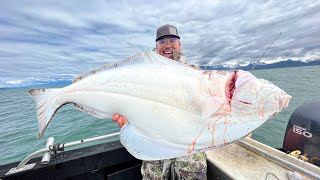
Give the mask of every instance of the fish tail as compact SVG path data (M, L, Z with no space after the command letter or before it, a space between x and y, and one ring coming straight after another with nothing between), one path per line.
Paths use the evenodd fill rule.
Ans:
M56 92L60 89L33 89L28 91L29 94L35 98L36 103L36 107L38 123L39 130L38 137L39 140L42 136L48 125L58 109L64 104L62 103L60 104L54 101L54 99L57 95L58 93Z

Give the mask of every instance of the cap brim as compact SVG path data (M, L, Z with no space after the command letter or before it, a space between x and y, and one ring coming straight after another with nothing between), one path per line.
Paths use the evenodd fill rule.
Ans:
M157 38L155 41L157 41L165 37L171 36L172 37L178 37L176 38L180 39L180 37L176 35L168 34L164 35L163 35Z

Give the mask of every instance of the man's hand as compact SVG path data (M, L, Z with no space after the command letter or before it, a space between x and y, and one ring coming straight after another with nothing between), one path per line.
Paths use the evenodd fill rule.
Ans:
M117 113L112 116L112 120L113 122L117 122L119 127L121 128L127 121L127 118Z

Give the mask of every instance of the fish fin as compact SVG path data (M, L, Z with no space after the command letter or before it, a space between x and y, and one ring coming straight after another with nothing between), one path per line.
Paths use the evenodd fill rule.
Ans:
M206 100L204 105L202 109L202 113L201 118L204 119L208 118L218 111L221 106L223 103L223 102L220 98L212 97L211 97Z
M64 105L65 104L56 105L52 103L54 98L57 94L57 89L33 89L28 91L29 94L35 98L36 103L36 107L38 123L39 132L38 135L38 139L40 139L55 114L60 107Z
M99 112L95 110L85 106L74 103L74 106L79 110L85 112L94 117L101 119L112 118L113 114L111 114Z
M147 136L141 133L134 127L129 123L131 122L127 122L121 129L120 138L120 140L123 145L128 151L133 156L138 159L145 160L151 160L170 159L176 157L180 157L186 155L187 155L187 149L179 147L175 144L171 144L166 142L155 139L149 136ZM136 145L139 144L139 146Z
M110 69L126 66L128 66L138 64L143 64L145 65L158 63L159 64L165 65L166 63L165 64L166 59L168 62L169 59L162 56L153 51L146 51L144 52L140 52L124 59L113 63L107 64L97 68L91 70L85 73L78 75L73 81L73 83L77 82L84 78L85 78L93 74ZM171 62L176 62L174 61L173 61ZM164 60L165 58L165 61L162 60Z

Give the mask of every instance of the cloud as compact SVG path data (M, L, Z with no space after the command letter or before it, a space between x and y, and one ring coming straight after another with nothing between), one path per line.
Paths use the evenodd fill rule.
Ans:
M281 35L260 61L266 61L291 59L298 60L312 60L319 59L320 25L320 2L316 0L309 0L303 1L293 0L286 2L272 0L268 1L243 1L238 0L226 1L213 0L203 1L153 1L115 1L99 0L86 3L75 1L35 1L3 1L0 10L0 82L24 82L28 79L63 78L70 79L75 75L102 64L121 59L134 53L145 50L149 50L154 47L155 32L158 26L169 23L176 25L180 34L184 52L187 56L190 63L202 65L245 63L257 61L275 38L281 31Z

